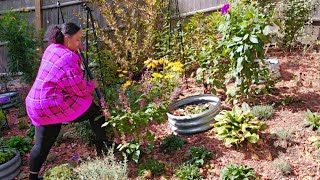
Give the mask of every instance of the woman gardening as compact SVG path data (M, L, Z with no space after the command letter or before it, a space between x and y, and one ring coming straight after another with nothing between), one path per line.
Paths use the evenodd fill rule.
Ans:
M65 23L60 26L56 25L49 28L46 34L49 41L49 45L46 49L43 55L37 76L31 89L26 99L26 107L28 115L36 128L35 137L36 141L31 151L29 162L29 167L30 171L29 180L35 180L39 179L38 174L45 160L61 129L61 123L66 122L81 122L89 119L91 126L96 138L95 142L97 155L101 155L106 139L105 129L101 127L104 122L104 117L94 121L95 118L100 115L100 108L93 101L92 93L98 85L98 80L86 81L81 67L81 61L77 51L81 44L82 31L75 23Z

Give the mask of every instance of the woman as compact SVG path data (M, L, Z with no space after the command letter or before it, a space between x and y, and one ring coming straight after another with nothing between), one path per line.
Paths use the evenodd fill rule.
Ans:
M50 45L46 49L43 55L40 67L35 81L26 99L26 106L28 115L35 126L36 130L35 135L36 142L31 151L29 162L30 173L29 178L31 180L39 179L38 174L42 165L45 161L49 152L57 137L61 128L61 123L66 122L79 122L89 120L96 137L96 150L98 155L101 154L106 138L105 129L100 126L104 123L104 117L94 121L95 118L101 114L100 109L93 101L92 93L98 85L97 80L89 81L85 81L81 65L82 63L77 53L81 43L82 32L76 24L72 23L66 23L59 26L52 26L47 32Z

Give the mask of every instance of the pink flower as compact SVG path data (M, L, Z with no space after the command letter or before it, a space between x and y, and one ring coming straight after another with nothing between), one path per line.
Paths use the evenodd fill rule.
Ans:
M221 11L222 15L226 14L228 11L230 7L230 4L226 4L222 7Z

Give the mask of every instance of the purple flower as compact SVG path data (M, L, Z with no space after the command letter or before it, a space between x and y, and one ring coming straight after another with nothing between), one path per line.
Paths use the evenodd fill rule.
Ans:
M230 4L226 4L222 7L221 11L222 15L226 14L228 11L230 7Z

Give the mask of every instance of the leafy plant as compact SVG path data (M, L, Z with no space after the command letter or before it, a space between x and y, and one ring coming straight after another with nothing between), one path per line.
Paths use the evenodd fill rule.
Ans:
M175 170L174 176L181 179L182 180L200 180L202 179L199 168L196 165L192 164L185 163L181 165L179 165L179 166L176 171Z
M306 127L310 127L314 130L320 130L320 115L317 113L313 113L308 109L306 113L306 117L307 121L306 120L304 124Z
M0 107L0 129L6 122L5 123L6 116L2 109Z
M123 161L117 161L114 155L112 150L110 150L104 158L86 161L81 164L79 168L81 169L78 173L79 178L82 179L108 179L127 180L128 178L128 172L127 161L126 156Z
M236 145L237 147L242 141L247 140L251 143L256 143L259 139L259 131L265 130L267 126L264 122L259 121L254 118L251 113L250 108L247 103L243 103L241 108L235 105L231 111L223 110L215 117L216 123L213 124L214 128L213 130L216 134L217 139L224 141L226 146Z
M32 124L26 132L26 138L30 139L34 139L33 138L35 135L35 126L33 125Z
M44 180L58 179L65 180L75 180L79 179L76 173L70 165L71 164L62 164L57 166L56 166L52 168L45 172L44 176Z
M81 138L85 143L91 145L89 144L93 144L94 139L94 135L89 122L87 121L83 122L77 123L74 124L75 128L74 135L81 137Z
M272 115L273 107L268 105L266 106L260 105L258 106L253 106L251 110L252 114L252 116L256 117L260 120L265 120L269 119Z
M182 140L179 136L172 134L168 136L162 141L162 142L160 146L160 148L164 150L164 152L169 152L169 153L177 150L182 148L183 146L186 142L187 141Z
M212 157L212 152L208 151L203 145L199 147L192 146L189 150L187 154L187 156L191 156L191 159L188 161L192 164L194 164L199 167L203 165L206 161Z
M312 136L307 139L312 143L313 147L314 146L318 149L320 149L320 136Z
M275 133L279 138L287 141L292 141L293 137L293 134L291 130L281 129L279 131L278 129Z
M273 165L275 169L276 170L280 172L284 175L288 175L291 174L292 171L291 166L288 162L282 159L276 159L273 163Z
M234 164L229 164L229 165L225 167L225 168L221 170L220 176L220 180L243 180L245 179L250 180L254 180L256 177L256 173L255 173L253 168L242 165L238 166Z
M23 155L27 152L32 148L31 141L31 139L20 137L22 136L11 136L11 138L5 141L4 144L4 145L8 147L15 148Z
M10 73L15 73L22 72L22 79L28 84L32 82L35 78L36 74L36 70L38 66L37 55L37 42L35 37L34 28L30 25L28 23L25 16L21 13L17 13L8 11L4 13L0 20L0 42L7 42L6 46L8 50L8 64Z
M159 162L158 160L150 159L143 163L144 164L139 165L138 170L138 175L140 176L144 176L146 171L150 171L152 176L158 176L162 174L164 170L165 165L164 164Z
M16 155L16 150L14 148L10 148L0 147L0 165L1 165L7 162L11 159Z
M281 100L281 103L283 106L288 105L294 102L294 97L289 95L285 95Z
M317 6L316 5L318 4L316 0L285 0L280 3L280 4L282 8L281 13L281 18L279 18L281 26L280 28L279 43L282 47L288 48L292 47L296 42L297 38L300 36L304 29L304 25L309 22L309 24L312 20L312 18Z
M125 152L128 156L129 154L135 162L138 163L140 156L141 152L140 147L140 143L139 143L132 141L127 141L127 142L120 144L119 144L117 148L118 148L120 152L121 151Z
M27 128L28 127L26 123L26 120L22 117L23 118L19 118L19 121L18 126L19 130L22 130Z

